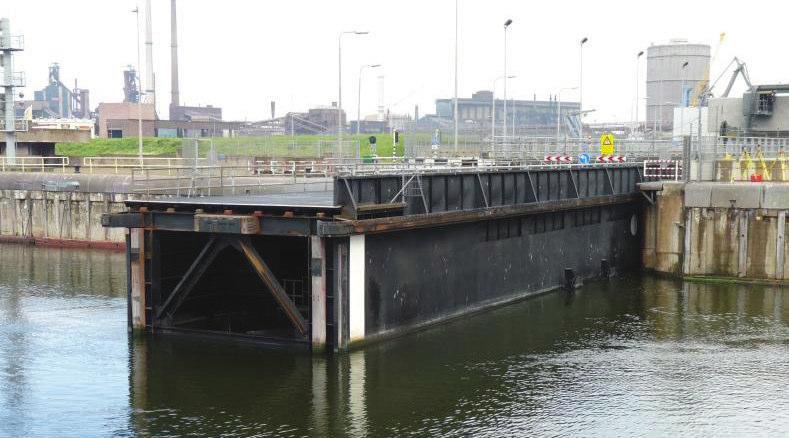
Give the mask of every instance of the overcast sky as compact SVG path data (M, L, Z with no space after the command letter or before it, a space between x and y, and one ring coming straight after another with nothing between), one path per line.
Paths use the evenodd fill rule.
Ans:
M270 117L269 101L277 101L277 115L337 101L337 34L344 30L369 30L372 34L343 39L343 107L355 118L359 67L363 64L383 64L379 72L367 70L362 83L362 115L374 113L378 103L377 75L385 75L385 103L395 113L412 113L416 104L422 114L435 112L435 98L453 96L454 0L342 1L306 1L180 0L178 4L181 104L222 106L225 119L258 120ZM713 65L711 76L715 78L735 54L748 63L753 83L775 83L789 80L789 59L786 55L787 34L780 22L789 10L789 3L780 1L551 1L459 0L459 97L466 97L476 90L490 89L495 78L503 74L503 22L510 17L508 62L510 74L519 76L508 84L508 97L545 99L562 88L578 86L579 78L578 41L585 36L590 39L584 49L584 107L597 109L586 121L631 121L635 91L635 54L652 43L663 43L674 37L715 46L721 31L728 34ZM61 78L69 87L77 77L80 87L90 88L93 107L102 102L122 100L122 69L137 60L136 21L132 10L141 0L4 0L1 13L10 18L14 34L25 34L26 50L16 57L16 70L26 71L29 95L46 84L48 64L61 63ZM158 112L166 117L170 88L169 0L153 0L154 56ZM641 58L641 96L644 97L645 57ZM577 99L577 91L564 91L562 100Z

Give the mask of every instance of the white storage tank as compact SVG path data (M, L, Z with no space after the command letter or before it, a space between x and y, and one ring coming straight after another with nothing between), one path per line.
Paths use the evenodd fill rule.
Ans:
M693 44L681 39L673 39L668 44L652 45L647 49L646 126L647 131L656 128L660 131L668 131L672 130L674 107L687 106L697 84L709 74L710 60L710 46L705 44ZM682 64L689 63L684 69Z

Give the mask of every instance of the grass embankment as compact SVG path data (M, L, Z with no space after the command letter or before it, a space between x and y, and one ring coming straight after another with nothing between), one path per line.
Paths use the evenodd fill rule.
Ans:
M293 137L285 136L214 138L213 142L216 153L228 156L249 156L261 158L316 158L322 156L356 156L350 145L346 145L342 154L335 153L336 136L320 135L298 135ZM122 139L93 139L86 143L57 143L55 151L57 155L75 157L98 156L136 156L138 152L138 138L124 138ZM143 138L144 155L152 156L175 157L184 145L192 145L192 139L154 138ZM376 134L376 153L380 156L391 156L393 140L391 134ZM372 154L368 141L370 134L344 135L344 141L355 140L361 144L361 156L368 156ZM209 150L211 138L199 138L199 156L205 156ZM400 143L395 154L402 157L404 139L401 135ZM423 139L424 134L416 134L422 140L429 141L429 134Z
M92 156L136 156L138 153L138 138L108 139L97 138L99 139L93 139L86 143L57 143L55 149L56 155L61 156L79 157ZM181 139L155 138L144 138L144 154L150 156L175 156L182 143Z

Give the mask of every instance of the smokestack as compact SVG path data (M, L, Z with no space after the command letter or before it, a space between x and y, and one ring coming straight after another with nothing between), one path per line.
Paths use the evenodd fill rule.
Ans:
M172 109L180 105L178 67L178 58L177 47L178 43L177 34L177 25L176 0L171 0L171 105L171 113L170 118L173 120Z
M153 103L155 108L156 101L155 96L155 80L153 66L153 52L152 48L153 44L152 37L152 23L151 0L146 0L146 17L145 15L146 33L145 45L146 51L146 87L145 91L148 103Z
M275 101L271 101L271 119L274 119L275 117Z
M379 75L378 78L378 121L384 121L384 111L385 107L384 98L384 75Z

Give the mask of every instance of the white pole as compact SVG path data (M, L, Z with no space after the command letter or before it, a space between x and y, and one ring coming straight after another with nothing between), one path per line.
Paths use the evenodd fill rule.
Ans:
M344 34L363 35L370 33L366 31L342 31L338 37L338 100L337 104L338 126L338 151L341 145L343 134L342 111L342 38Z
M507 134L507 29L512 22L511 18L504 22L504 72L503 77L504 81L503 88L503 136L504 142L506 142Z
M574 90L578 89L578 87L566 87L560 89L557 95L557 106L556 129L556 143L558 147L560 140L561 136L560 132L561 108L561 95L563 91L567 91Z
M143 142L142 119L142 88L140 70L141 60L140 35L139 6L132 11L136 14L137 44L137 83L138 93L137 97L138 103L138 153L141 168L143 165Z
M337 115L338 119L337 123L338 129L338 141L337 150L340 150L342 141L342 132L343 128L342 119L342 36L347 32L341 32L338 38L338 92Z
M643 55L644 51L639 51L636 58L636 80L635 85L636 89L635 112L635 119L634 134L638 131L639 125L639 108L640 104L639 99L639 58Z
M588 41L588 37L584 37L580 42L579 57L580 57L579 66L579 112L581 112L581 117L583 117L583 48L584 44Z
M455 29L454 52L454 108L453 112L454 128L454 151L457 155L458 147L458 0L455 0Z
M357 138L360 133L360 121L361 123L360 116L361 94L361 81L363 69L367 66L361 65L359 72L358 80L357 101L357 123L356 132Z
M688 64L687 60L682 66L682 72L683 76L682 81L680 101L681 118L680 121L680 138L684 137L684 119L685 97L686 75L686 68Z
M360 133L360 126L361 118L360 120L361 90L361 83L363 70L368 67L373 68L381 67L380 64L375 64L373 65L364 65L360 66L358 81L357 107L357 124L356 131L357 137Z
M499 78L496 78L494 82L492 90L491 109L491 143L494 148L495 146L495 95L496 83Z
M146 36L145 44L146 50L146 84L145 93L150 103L154 105L154 112L156 103L155 92L155 74L153 68L153 51L151 9L151 0L146 0L146 16L145 14Z
M556 128L556 141L557 147L558 147L560 140L560 129L561 107L561 91L563 90L560 90L557 96L557 105Z

